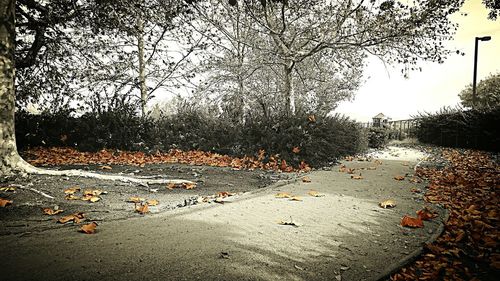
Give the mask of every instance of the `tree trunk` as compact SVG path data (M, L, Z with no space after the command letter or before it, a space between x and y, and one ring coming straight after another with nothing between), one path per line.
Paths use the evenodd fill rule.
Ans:
M146 115L146 106L148 97L146 85L145 69L144 52L144 30L143 21L139 16L137 19L137 37L138 43L137 48L138 46L139 66L139 82L141 97L141 106L142 116L145 117Z
M0 175L4 176L13 174L21 166L25 163L18 154L16 144L14 123L15 107L14 81L15 73L14 55L15 29L15 0L0 0L0 35Z
M14 44L15 40L15 0L0 0L0 177L4 177L24 173L69 176L90 177L105 180L121 181L143 185L152 184L175 183L173 184L190 183L194 184L189 181L169 179L133 178L116 175L112 175L92 173L76 170L59 171L36 168L25 161L19 156L16 145L15 132L15 73L14 54L15 48Z
M294 63L290 63L290 64L284 66L283 87L283 92L282 90L285 100L285 112L287 116L291 116L295 114L295 102L292 85L292 73L294 65Z

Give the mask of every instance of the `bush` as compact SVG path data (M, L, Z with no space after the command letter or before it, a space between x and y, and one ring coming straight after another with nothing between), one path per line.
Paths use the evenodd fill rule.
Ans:
M16 121L16 133L19 149L37 146L68 146L75 147L82 151L95 151L105 148L128 150L139 150L147 152L166 151L175 148L186 150L196 149L235 156L254 155L261 149L265 150L268 156L278 154L280 158L295 166L304 161L312 166L320 166L334 161L340 157L360 152L366 149L367 143L365 132L358 124L348 118L338 115L326 117L318 117L311 121L308 114L300 114L290 117L281 117L267 118L263 116L248 117L243 124L236 124L228 119L194 110L184 110L176 114L155 119L139 117L133 109L121 108L95 115L89 113L77 118L71 117L69 112L63 112L52 115L31 115L24 112L18 115ZM301 149L297 154L293 152L294 147Z
M391 130L383 127L371 127L367 129L368 141L368 146L371 148L380 148L385 146L388 142L390 138Z
M416 133L417 137L420 142L450 147L468 148L495 151L499 151L500 136L498 130L498 124L500 124L500 107L495 108L477 109L468 110L458 109L442 109L440 112L432 114L421 114L419 124L416 129Z

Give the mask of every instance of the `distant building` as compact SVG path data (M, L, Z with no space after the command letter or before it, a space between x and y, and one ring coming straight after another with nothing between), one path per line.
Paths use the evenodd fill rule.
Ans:
M390 118L386 116L382 113L380 113L378 114L372 118L373 122L373 127L382 127L392 118Z

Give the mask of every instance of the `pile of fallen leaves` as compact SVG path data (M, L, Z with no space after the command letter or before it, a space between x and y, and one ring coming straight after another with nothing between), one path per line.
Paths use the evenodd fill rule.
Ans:
M494 280L494 276L498 276L500 269L499 232L498 228L499 218L499 204L498 189L500 185L500 167L490 160L485 153L473 151L444 150L443 155L451 165L441 170L431 169L417 169L418 176L429 178L429 185L424 199L428 202L441 204L449 210L449 218L445 225L445 229L443 233L434 243L425 245L423 255L415 262L391 276L391 280Z
M80 152L72 148L44 148L40 147L29 150L25 152L29 163L36 166L51 165L86 165L91 164L124 165L143 166L146 164L155 164L176 163L194 165L203 165L221 167L230 167L234 169L256 169L280 171L286 172L311 171L309 165L302 161L298 167L293 167L284 160L280 160L275 154L267 157L265 150L260 150L257 157L248 156L240 157L235 157L197 150L185 151L174 149L166 153L162 153L146 154L142 152L134 152L114 150L102 150L94 153L90 152Z

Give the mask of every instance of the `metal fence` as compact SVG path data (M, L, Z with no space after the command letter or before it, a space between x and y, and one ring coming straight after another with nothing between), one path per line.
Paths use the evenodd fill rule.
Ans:
M370 122L366 122L361 125L366 128L377 127L381 127L391 129L390 136L391 139L397 139L401 140L410 137L415 137L415 133L416 133L415 129L418 124L419 120L418 118L414 118L416 119L411 119L399 120L383 122L381 124Z

